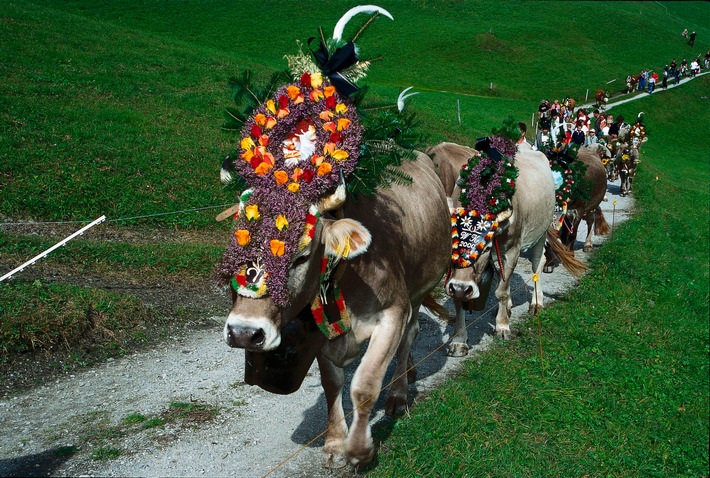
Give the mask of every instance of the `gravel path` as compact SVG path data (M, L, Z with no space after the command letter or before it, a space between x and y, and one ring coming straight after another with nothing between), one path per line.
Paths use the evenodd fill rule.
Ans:
M324 470L320 435L325 426L325 403L316 366L311 369L300 390L290 395L278 396L244 384L244 352L227 347L222 339L223 317L216 317L213 327L177 336L153 350L109 361L0 401L0 476L189 476L288 477L353 476L352 469L330 472ZM420 319L421 330L413 352L415 361L424 360L417 367L419 379L410 389L410 402L415 403L459 366L463 359L447 357L443 346L452 334L452 327L422 313ZM493 300L489 300L489 312L469 314L469 343L473 345L469 358L493 343L489 333L494 319ZM513 322L519 322L527 312L529 295L525 282L531 275L530 262L522 258L513 280ZM608 222L617 225L631 214L632 200L618 196L618 184L610 184L609 200L601 204ZM540 278L547 304L576 283L566 271L560 268ZM372 420L375 430L384 431L389 419L382 414L386 392L381 395ZM217 411L216 416L205 412L176 418L171 403ZM151 419L162 418L166 423L148 428ZM344 404L347 414L352 408L346 388ZM578 240L575 248L579 258L586 259ZM594 237L596 247L609 238ZM584 239L587 230L581 230L578 238ZM354 364L346 371L351 377Z

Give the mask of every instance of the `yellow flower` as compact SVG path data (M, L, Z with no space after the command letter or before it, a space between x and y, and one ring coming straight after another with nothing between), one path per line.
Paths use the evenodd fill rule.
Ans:
M244 230L240 229L235 232L238 244L241 246L246 246L250 241L251 240L250 233L248 230Z
M300 185L297 183L293 182L293 183L288 184L287 189L288 187L288 190L294 193L297 193L300 189Z
M268 111L269 111L273 114L277 113L276 112L275 102L271 99L266 102L266 107Z
M346 105L342 103L340 103L336 105L335 109L336 113L341 114L343 114L348 111L348 109Z
M348 154L346 151L338 149L333 152L331 156L337 161L340 161L344 160L348 158Z
M250 137L246 137L241 140L241 141L240 145L243 150L250 150L255 147L255 143Z
M323 150L326 155L331 155L334 153L336 145L332 142L327 142L324 146Z
M278 215L275 221L275 224L276 228L280 231L282 231L289 226L289 223L285 216L281 215Z
M322 85L323 81L322 75L320 72L316 72L311 74L311 87L315 89L319 88Z
M245 207L245 214L246 218L250 221L257 220L260 218L260 215L257 204L253 204Z
M270 248L273 255L278 257L283 255L285 250L285 244L283 241L277 240L271 240L270 243Z

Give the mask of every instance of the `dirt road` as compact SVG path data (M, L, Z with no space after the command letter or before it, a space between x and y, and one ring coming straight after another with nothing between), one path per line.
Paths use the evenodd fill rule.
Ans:
M222 339L223 317L215 317L213 326L189 334L181 333L155 349L114 360L36 387L30 391L0 400L0 476L193 476L284 477L350 476L354 473L348 469L330 474L323 467L321 431L325 428L325 403L316 367L312 368L300 390L288 396L274 395L244 383L244 352L227 347ZM445 346L453 327L421 313L421 331L414 348L419 380L410 387L410 401L414 404L439 383L465 359L446 357ZM528 305L531 270L529 261L522 259L513 279L513 321L523 328ZM473 346L469 358L493 343L489 334L496 307L490 297L486 314L469 313L469 344ZM609 201L601 203L608 222L617 226L631 214L632 199L618 197L618 182L609 186ZM559 268L540 278L547 305L575 283L575 279ZM389 419L382 414L386 391L381 395L372 420L376 437L382 437ZM346 388L344 404L347 414L352 408ZM586 259L578 241L575 248L579 258ZM595 247L610 238L594 237ZM587 229L580 231L580 239L584 238Z

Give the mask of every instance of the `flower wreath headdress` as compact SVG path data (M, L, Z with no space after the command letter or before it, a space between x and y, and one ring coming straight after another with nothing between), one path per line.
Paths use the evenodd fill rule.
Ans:
M239 295L257 298L268 294L278 306L286 306L290 300L287 285L288 268L294 253L304 248L313 237L319 213L314 206L320 199L336 190L344 197L347 191L354 194L371 194L379 187L412 180L395 168L405 159L415 159L414 147L419 145L421 139L415 131L413 115L403 114L401 106L396 113L380 109L377 115L369 115L360 106L365 93L355 83L364 77L371 61L361 61L354 41L371 21L380 14L392 19L387 10L369 4L351 9L337 22L332 38L326 40L321 29L319 38L310 38L307 43L309 51L286 57L290 74L276 73L262 89L252 85L249 71L231 81L235 101L248 103L244 109L229 108L226 128L240 131L241 138L237 150L222 162L222 179L238 191L240 202L235 218L235 232L217 270L223 281L230 281ZM350 19L360 13L374 14L351 41L342 41L343 30Z

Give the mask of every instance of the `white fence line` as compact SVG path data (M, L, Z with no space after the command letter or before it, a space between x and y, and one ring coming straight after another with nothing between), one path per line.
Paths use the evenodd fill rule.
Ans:
M62 246L72 239L83 234L87 230L92 227L105 221L107 217L104 215L74 233L56 244L15 269L6 274L0 278L0 282L1 282L27 267L56 249Z

